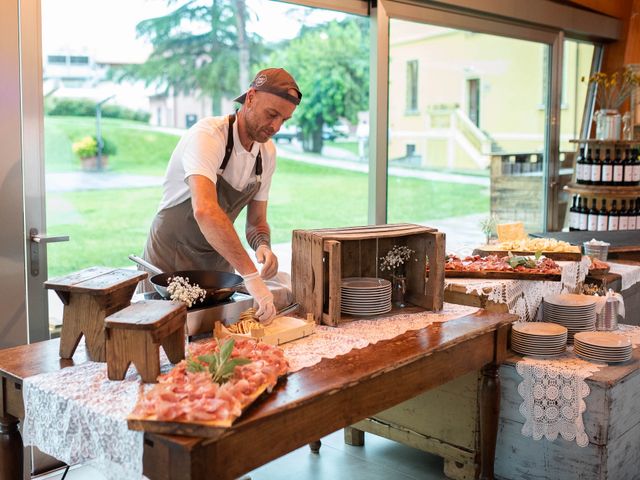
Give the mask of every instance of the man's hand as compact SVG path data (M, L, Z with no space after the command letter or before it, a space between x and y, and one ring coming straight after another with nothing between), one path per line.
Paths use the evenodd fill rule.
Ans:
M278 270L278 261L277 257L267 245L260 245L256 251L255 254L258 263L263 265L261 269L260 275L264 280L271 278L277 274Z
M267 325L273 320L276 312L273 295L268 288L260 276L257 271L249 275L243 276L245 287L249 293L254 299L258 306L257 310L255 315L262 324Z

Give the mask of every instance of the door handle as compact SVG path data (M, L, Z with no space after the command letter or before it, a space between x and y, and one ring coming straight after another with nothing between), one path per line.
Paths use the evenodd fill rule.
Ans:
M57 236L52 236L40 235L36 228L31 228L29 232L30 248L30 272L32 276L38 276L40 272L39 257L39 245L42 244L69 241L69 235Z

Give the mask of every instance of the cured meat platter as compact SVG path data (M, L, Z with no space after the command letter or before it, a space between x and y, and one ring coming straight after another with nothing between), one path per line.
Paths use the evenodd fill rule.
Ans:
M561 274L532 273L516 271L461 271L445 270L445 278L469 278L492 279L528 280L543 281L561 281Z
M531 280L544 281L559 281L561 277L561 268L551 259L520 256L501 256L493 255L485 256L475 255L462 258L450 253L446 258L445 265L445 278L470 278L493 279Z
M265 392L271 391L288 370L288 365L281 348L251 340L227 339L223 341L211 339L190 345L188 358L175 365L172 370L158 377L158 382L141 393L134 409L127 419L129 429L158 433L210 437L218 435L226 428L230 427L238 417Z

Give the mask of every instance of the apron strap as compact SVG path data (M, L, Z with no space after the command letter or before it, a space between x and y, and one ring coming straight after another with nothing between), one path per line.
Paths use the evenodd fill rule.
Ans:
M220 171L224 171L229 161L234 146L233 135L233 125L235 121L236 115L234 114L229 115L228 136L226 145L225 150L225 155L222 163L220 167ZM261 176L263 171L262 162L261 152L260 148L258 154L256 158L255 171L258 183L261 181Z

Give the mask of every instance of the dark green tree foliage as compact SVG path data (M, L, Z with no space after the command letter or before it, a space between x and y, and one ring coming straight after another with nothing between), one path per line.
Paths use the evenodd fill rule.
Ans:
M355 18L340 22L334 21L317 26L302 29L299 36L274 53L271 58L271 64L285 66L295 77L303 94L303 99L296 111L294 118L295 123L300 126L303 134L303 146L306 151L321 152L323 143L322 133L323 125L334 126L342 116L352 123L357 122L357 112L368 109L369 75L368 20L363 18Z
M223 97L231 98L245 90L247 85L239 85L239 51L245 51L244 60L248 48L255 60L259 59L264 51L258 36L242 34L238 43L238 29L242 30L250 14L246 9L244 0L167 0L169 5L177 5L173 11L165 16L144 20L137 25L138 36L148 39L153 46L153 51L145 63L125 67L113 73L116 78L134 78L144 80L147 85L155 85L165 93L170 92L191 94L198 90L213 99L213 114L227 113L221 111L221 101ZM250 65L242 65L245 70Z

